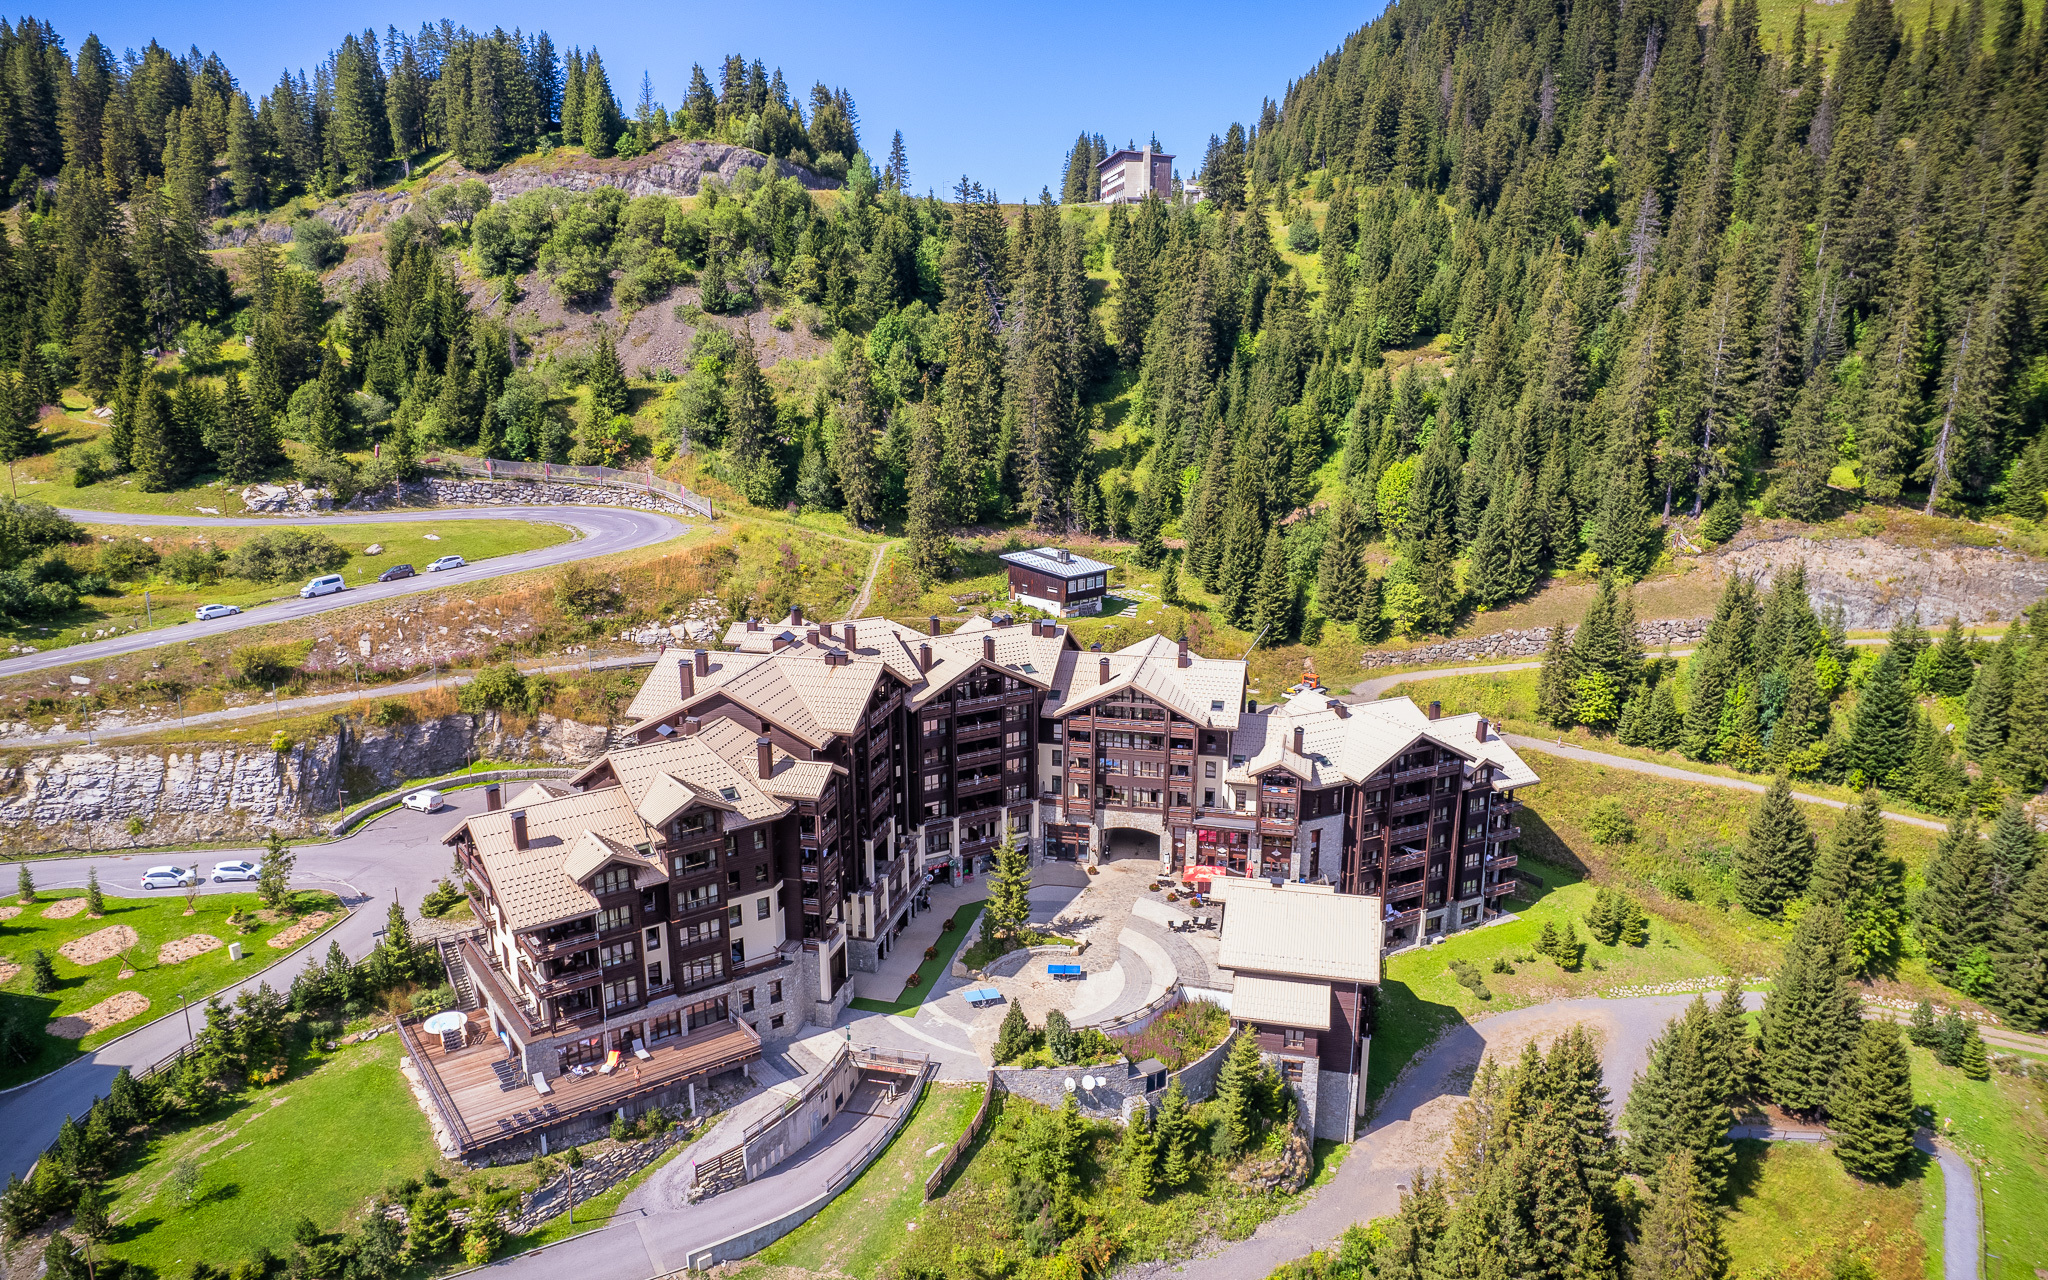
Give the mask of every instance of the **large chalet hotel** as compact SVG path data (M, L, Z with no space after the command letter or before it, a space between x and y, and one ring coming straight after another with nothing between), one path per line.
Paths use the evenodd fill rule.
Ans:
M1312 689L1265 709L1246 702L1246 662L1205 658L1159 636L1110 653L1083 648L1060 622L975 618L949 634L875 618L823 624L794 612L783 621L735 623L722 651L666 651L629 707L635 745L614 750L565 783L530 784L507 802L491 789L486 807L445 836L469 874L484 935L461 956L501 1032L510 1027L529 1066L553 1071L605 1046L592 1030L628 1026L649 1042L732 1018L770 1042L834 1020L849 997L848 972L873 969L914 912L926 881L980 873L1008 833L1042 856L1096 860L1117 828L1156 849L1162 872L1295 881L1379 899L1387 948L1480 924L1513 887L1515 790L1537 779L1491 725L1479 716L1440 717L1403 699L1351 705Z

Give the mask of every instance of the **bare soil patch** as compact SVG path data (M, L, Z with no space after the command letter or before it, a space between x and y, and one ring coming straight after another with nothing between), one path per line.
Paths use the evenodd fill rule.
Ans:
M88 966L106 960L136 945L139 939L134 929L125 925L114 925L65 943L57 949L60 955L80 966Z
M162 945L157 954L158 964L176 964L213 950L220 949L224 945L220 938L206 934L193 934L173 940Z
M59 901L44 909L40 914L45 919L56 920L69 919L87 910L88 902L87 898L79 897Z
M333 913L321 911L307 916L298 923L280 932L268 940L268 945L274 948L285 949L294 946L300 941L317 932L333 917Z
M12 980L22 970L19 965L0 959L0 985Z
M138 992L126 991L117 993L84 1011L52 1020L47 1027L48 1034L61 1038L76 1040L134 1018L147 1011L150 1001Z
M21 914L23 908L19 906L0 906L0 921L5 921Z

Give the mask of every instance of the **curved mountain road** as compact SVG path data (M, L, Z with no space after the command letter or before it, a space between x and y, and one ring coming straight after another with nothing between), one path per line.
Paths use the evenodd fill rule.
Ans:
M372 583L313 599L291 597L244 613L188 627L164 627L0 660L0 678L137 652L211 634L307 617L344 607L469 584L507 575L655 545L682 535L691 527L675 517L634 508L535 505L281 518L236 518L66 510L64 514L82 523L191 527L345 527L350 525L481 520L512 520L563 525L577 533L575 539L555 546L492 558L459 568L388 583Z

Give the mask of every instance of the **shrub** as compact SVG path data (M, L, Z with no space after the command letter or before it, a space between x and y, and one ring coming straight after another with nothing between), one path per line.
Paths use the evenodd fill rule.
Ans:
M165 575L176 582L193 585L208 585L218 581L221 575L221 564L226 558L225 553L207 543L193 543L177 548L161 559L161 566Z
M928 961L936 959L938 954L937 946L928 946L924 951L924 959Z
M303 643L260 643L243 646L235 650L230 657L230 665L240 683L257 688L288 683L299 674L308 649Z
M1619 799L1610 797L1595 803L1587 818L1587 831L1596 843L1605 846L1621 845L1633 842L1636 836L1635 824Z
M1320 244L1320 236L1310 212L1304 207L1289 224L1287 234L1290 249L1297 253L1306 254L1316 252Z
M265 532L236 548L225 560L228 576L259 582L276 582L312 576L338 568L348 563L349 553L345 548L323 533L297 529L280 529Z
M100 573L114 581L132 581L147 577L150 570L159 563L160 555L150 544L132 536L116 538L99 546L95 554L95 566Z
M1491 968L1493 973L1501 975L1511 975L1515 973L1515 969L1506 956L1495 956L1492 962Z
M581 618L613 612L621 605L622 593L608 578L587 571L578 566L571 566L557 578L554 593L557 606L566 616Z
M91 487L101 481L119 473L120 467L110 460L106 452L97 446L83 446L66 454L71 470L71 480L74 487L81 488Z
M1711 545L1725 542L1741 528L1741 508L1731 495L1723 493L1704 513L1699 528L1702 539Z
M321 271L338 262L345 256L346 246L340 234L332 225L317 217L306 217L293 224L290 256L297 265L309 271Z
M424 896L421 905L421 915L436 917L443 915L464 901L464 895L448 878L444 878Z
M1160 1014L1141 1030L1115 1038L1122 1051L1135 1062L1154 1057L1172 1070L1179 1070L1220 1044L1229 1033L1229 1014L1219 1006L1204 1000L1183 999Z
M543 677L528 677L509 662L486 667L457 693L458 706L466 712L498 711L534 716L553 691L552 682Z

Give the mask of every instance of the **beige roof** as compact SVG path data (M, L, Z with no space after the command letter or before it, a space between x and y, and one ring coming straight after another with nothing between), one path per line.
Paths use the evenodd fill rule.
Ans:
M671 774L663 773L655 776L636 805L636 813L651 827L659 827L690 807L698 804L730 812L737 812L736 805L713 792L697 788Z
M657 660L626 712L627 718L636 724L660 717L679 708L684 700L681 695L681 668L693 661L692 651L678 649L664 652ZM711 651L708 655L708 674L700 677L693 675L694 692L699 695L722 686L760 663L766 655Z
M753 777L753 768L739 768L711 744L712 728L702 734L677 737L609 753L572 780L580 783L608 764L636 806L664 774L694 789L721 798L746 825L775 817L789 810L786 803L764 792ZM722 725L745 735L748 755L752 754L752 735L730 720L714 721L713 728Z
M570 879L579 883L585 882L601 868L616 860L632 865L637 883L640 873L654 867L651 859L640 855L636 850L593 831L586 830L572 844L562 864L562 870Z
M1329 886L1274 885L1259 879L1233 879L1218 883L1226 902L1219 948L1219 965L1234 971L1342 981L1378 982L1381 930L1379 897L1328 892Z
M448 834L448 841L467 828L484 864L497 903L512 930L534 929L597 910L596 900L567 870L573 849L587 835L601 839L608 848L631 849L649 838L625 788L607 788L597 791L575 793L541 803L472 815ZM525 850L513 846L512 816L522 811L526 815L528 838Z
M995 665L1027 682L1044 688L1071 642L1065 627L1056 626L1052 635L1033 635L1029 624L998 625L986 617L973 617L955 631L935 636L882 617L823 623L790 619L762 624L760 630L748 630L745 621L734 623L724 641L739 652L795 659L829 652L849 654L856 670L864 657L880 661L911 689L911 703L916 706L946 688L983 661L982 636L994 635L997 646ZM932 665L928 673L919 669L919 646L932 648ZM854 644L850 651L845 644L846 628L853 628ZM773 649L778 639L785 642L782 650ZM814 629L818 633L815 644L809 638Z
M1509 744L1496 726L1488 724L1483 742L1478 739L1478 724L1484 718L1474 713L1444 717L1433 725L1431 737L1443 736L1453 741L1463 741L1463 750L1496 766L1495 789L1505 789L1535 784L1540 778Z
M1326 981L1248 973L1237 976L1231 996L1231 1015L1243 1021L1328 1031L1331 1021L1331 985Z
M747 727L729 719L717 719L706 725L696 739L724 759L734 773L743 775L750 786L770 798L815 800L821 797L835 774L846 775L846 769L828 762L800 760L778 747L771 747L771 773L768 779L758 778L757 735Z
M1191 653L1189 667L1178 666L1178 643L1157 635L1109 654L1069 650L1062 653L1053 686L1062 696L1047 703L1047 714L1059 718L1105 695L1128 687L1144 693L1200 726L1237 729L1242 711L1248 663L1239 660L1207 658ZM1106 683L1101 677L1101 660L1108 658L1110 675Z
M1431 721L1415 703L1405 697L1360 704L1344 704L1342 716L1328 706L1331 696L1325 691L1307 691L1277 706L1243 717L1233 740L1233 753L1247 757L1244 765L1229 770L1225 780L1246 784L1272 767L1284 766L1316 787L1363 782L1383 770L1403 752L1423 741L1448 750L1471 762L1485 760L1500 766L1506 780L1495 780L1496 788L1531 784L1538 778L1492 727L1484 744L1477 738L1478 715L1464 715ZM1303 729L1303 750L1298 756L1293 749L1294 728Z
M509 797L503 802L510 807L516 808L544 802L570 793L574 789L560 783L545 781L535 781L530 783L516 794Z

